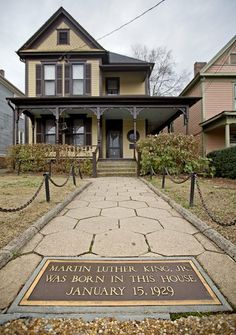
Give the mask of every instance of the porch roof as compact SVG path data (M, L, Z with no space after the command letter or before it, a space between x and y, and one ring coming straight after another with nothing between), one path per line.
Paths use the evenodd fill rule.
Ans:
M138 118L147 119L149 122L151 133L156 133L160 131L182 114L186 114L189 108L202 98L198 97L171 97L133 96L101 96L61 97L19 97L9 98L7 99L28 116L49 113L45 110L55 108L70 109L70 114L80 113L83 108L85 113L88 108L94 109L98 107L109 109L104 115L105 118L123 118L127 117L127 107L130 111L134 106L138 109ZM131 112L128 117L132 117ZM38 112L42 109L41 113Z
M203 130L204 130L208 131L225 125L226 123L231 124L236 124L236 111L223 111L212 117L201 123L200 122L200 126L202 126Z

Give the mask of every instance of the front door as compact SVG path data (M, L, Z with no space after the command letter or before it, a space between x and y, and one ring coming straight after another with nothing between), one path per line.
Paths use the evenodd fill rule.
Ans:
M107 158L116 159L122 158L122 120L107 120L106 124L106 128L107 150Z

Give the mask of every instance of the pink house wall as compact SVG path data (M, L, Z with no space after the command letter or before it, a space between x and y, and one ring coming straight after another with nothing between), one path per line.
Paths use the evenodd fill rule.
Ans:
M215 129L211 131L205 133L205 142L206 154L212 151L221 149L225 148L225 132L223 127L221 128Z
M227 110L230 111L234 109L233 102L234 99L233 94L233 84L231 80L227 79L213 78L206 79L204 92L205 90L205 115L204 119L206 120L222 112Z

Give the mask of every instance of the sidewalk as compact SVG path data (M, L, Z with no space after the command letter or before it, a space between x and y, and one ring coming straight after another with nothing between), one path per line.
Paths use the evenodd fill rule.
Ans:
M14 299L21 288L44 256L68 256L95 257L148 257L153 258L167 256L194 256L199 262L231 304L236 306L236 265L234 261L174 210L143 183L139 179L123 177L113 177L109 178L92 179L92 184L73 201L55 218L40 231L21 251L17 257L0 270L0 309L5 310Z

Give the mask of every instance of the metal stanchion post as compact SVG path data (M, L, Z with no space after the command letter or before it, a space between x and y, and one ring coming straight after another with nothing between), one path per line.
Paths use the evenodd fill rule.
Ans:
M49 179L50 177L49 172L45 172L47 173L44 173L45 181L45 189L46 201L49 202L50 202L50 192L49 183Z
M76 180L75 175L74 164L72 167L71 174L72 172L72 177L74 186L76 186Z
M191 176L190 192L189 206L192 207L194 204L194 198L195 184L195 180L196 176L195 173L192 173Z
M165 187L165 181L166 173L165 169L163 169L162 180L162 189L166 188Z

